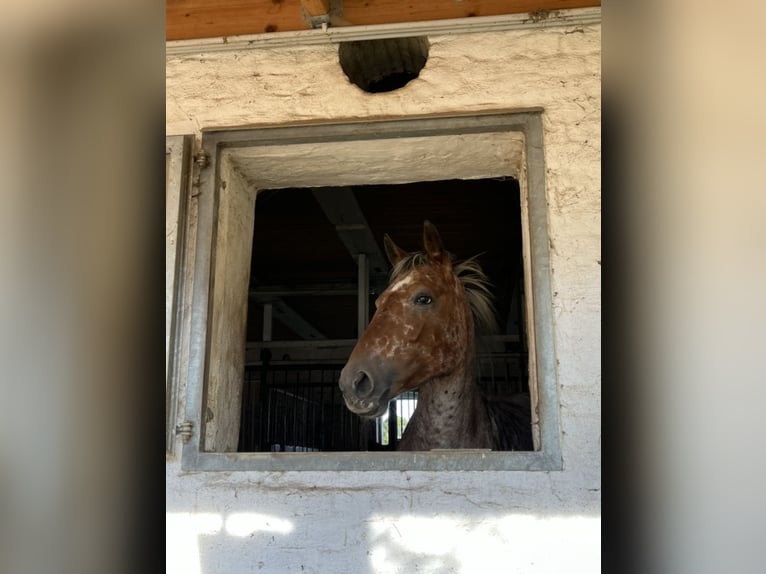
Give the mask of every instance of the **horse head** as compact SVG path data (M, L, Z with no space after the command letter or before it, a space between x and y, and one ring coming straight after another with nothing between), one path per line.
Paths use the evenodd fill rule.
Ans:
M389 401L404 392L416 389L426 383L462 369L470 369L473 355L474 331L472 313L464 284L455 273L450 255L444 250L441 238L435 226L426 220L423 230L423 252L408 253L397 246L387 234L384 238L385 251L393 267L390 285L375 301L376 311L366 330L359 339L341 373L339 382L347 407L356 414L367 417L381 416L386 410Z

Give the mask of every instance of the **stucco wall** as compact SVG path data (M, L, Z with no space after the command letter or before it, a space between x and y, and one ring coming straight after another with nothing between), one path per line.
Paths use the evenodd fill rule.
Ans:
M396 92L366 95L346 79L338 65L335 45L276 48L167 57L167 135L199 133L202 128L227 127L543 107L544 135L554 306L554 337L560 390L563 472L399 472L183 473L178 459L170 457L167 463L168 572L255 572L273 573L296 572L597 572L600 565L600 26L573 27L432 37L428 63L419 78Z

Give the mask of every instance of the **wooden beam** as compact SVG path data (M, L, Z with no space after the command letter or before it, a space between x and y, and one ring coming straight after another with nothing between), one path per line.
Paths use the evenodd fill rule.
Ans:
M261 363L261 353L263 349L270 349L272 353L270 365L291 364L305 362L316 364L344 364L357 341L356 339L348 339L344 340L296 341L248 342L246 346L246 365L256 365Z
M388 266L387 260L375 239L350 187L339 187L335 188L316 188L313 193L329 222L333 224L339 237L356 263L360 254L366 254L373 286L378 289L387 282Z
M297 335L305 340L322 340L327 338L322 332L317 329L297 312L280 299L273 299L271 303L273 318L279 321L290 329Z
M304 18L301 8L310 5L312 11L329 4L329 0L166 0L166 40L176 40L270 33L274 32L308 30L312 27ZM424 21L524 13L529 13L532 18L544 20L548 12L557 10L601 6L601 0L464 0L459 2L454 0L436 0L428 2L413 2L409 0L343 0L343 23L358 26L392 23Z
M337 296L341 295L352 296L356 296L357 292L357 285L354 283L329 283L325 284L307 284L298 286L280 285L269 285L259 286L250 290L249 295L253 299L261 301L270 301L275 298L297 296Z
M301 5L307 15L314 17L328 14L330 10L330 0L300 0Z
M265 303L263 306L263 320L262 341L272 341L273 312L273 308L271 303Z

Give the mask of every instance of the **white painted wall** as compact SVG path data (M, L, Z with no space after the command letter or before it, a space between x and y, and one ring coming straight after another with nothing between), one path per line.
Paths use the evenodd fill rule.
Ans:
M420 77L398 91L385 94L365 94L345 78L337 62L337 48L329 45L172 56L167 58L167 135L199 133L202 128L254 126L306 122L543 107L554 312L554 336L560 388L563 472L283 472L184 473L176 456L167 459L168 573L257 572L373 573L402 572L598 572L600 561L600 25L576 27L432 37L428 62Z

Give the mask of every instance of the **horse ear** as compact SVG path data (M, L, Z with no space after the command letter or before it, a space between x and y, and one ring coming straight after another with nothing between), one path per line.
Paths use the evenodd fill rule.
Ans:
M440 264L444 259L445 253L440 235L436 228L429 220L424 221L423 238L424 249L429 259Z
M384 234L384 246L387 257L390 263L395 266L397 263L407 256L407 252L398 247L393 241L388 234Z

